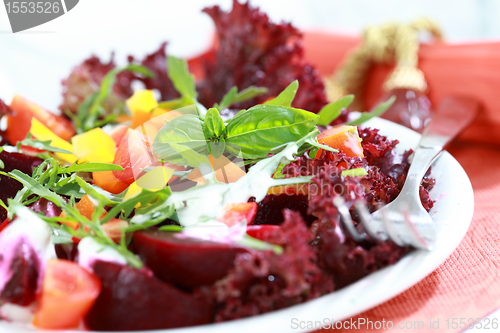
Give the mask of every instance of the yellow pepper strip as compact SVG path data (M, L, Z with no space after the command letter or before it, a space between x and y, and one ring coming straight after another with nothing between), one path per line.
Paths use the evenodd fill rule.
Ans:
M218 158L214 158L210 154L209 158L212 165L216 173L216 179L221 182L226 183L231 183L235 182L239 179L246 174L243 167L240 168L239 166L231 161L226 157L222 155ZM194 181L200 184L205 184L206 182L199 169L195 168L188 176L187 179Z
M168 111L160 108L156 108L151 115L150 119L142 124L136 129L146 136L152 140L154 139L161 128L165 125L166 121L170 121L175 118L184 115L177 111Z
M31 123L30 132L37 140L44 141L51 140L51 146L59 148L70 151L73 151L72 145L54 133L34 117L33 116ZM77 161L77 157L72 154L56 153L55 154L56 157L61 160L69 163L73 163Z
M115 141L100 128L96 128L87 132L77 135L72 138L73 150L73 154L79 159L79 163L87 162L104 163L109 163L113 162L115 155L116 145Z
M153 109L158 105L158 103L155 98L152 90L139 90L134 92L134 93L130 98L126 100L126 104L129 109L132 113L132 121L131 128L135 129L136 128L141 125L145 122L149 120Z
M164 188L172 176L174 171L172 168L168 168L163 166L159 166L148 172L142 176L130 185L124 198L126 200L134 197L141 193L142 189L146 189L152 191L158 191Z

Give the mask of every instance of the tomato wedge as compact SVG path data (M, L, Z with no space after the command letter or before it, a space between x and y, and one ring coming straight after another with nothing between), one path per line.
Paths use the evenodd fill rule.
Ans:
M143 174L142 169L146 168L153 165L160 165L156 161L151 153L151 144L148 138L143 134L138 131L132 130L128 130L119 144L115 155L114 164L119 165L125 169L121 171L111 171L117 180L130 185L142 174Z
M245 203L227 204L221 215L216 220L225 224L229 227L239 223L243 220L246 220L247 225L250 225L253 221L257 212L258 205L254 202L249 202Z
M101 282L96 276L74 262L61 259L55 259L47 262L42 290L33 322L35 326L45 329L65 329L77 327L90 309L99 295L101 290Z
M69 141L76 132L72 124L69 120L62 116L55 115L23 97L16 95L13 99L10 107L14 112L14 114L6 116L7 122L6 136L10 143L14 145L16 143L25 139L30 130L31 124L31 119L34 117L53 132L64 140Z
M342 153L349 157L363 157L363 149L361 145L361 140L358 134L357 127L355 126L343 125L339 125L326 130L317 136L317 139L319 143L327 145L333 148L337 149ZM316 158L319 158L321 155L322 149L319 149Z

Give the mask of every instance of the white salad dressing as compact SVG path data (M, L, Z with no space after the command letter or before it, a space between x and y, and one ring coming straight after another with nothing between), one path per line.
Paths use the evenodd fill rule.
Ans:
M118 251L111 247L101 244L91 237L85 237L78 243L78 264L83 267L92 272L93 272L93 264L98 260L117 263L125 265L127 264L127 260Z
M49 226L33 212L29 209L25 207L18 207L16 211L17 218L8 225L5 230L0 233L0 255L2 259L0 262L0 292L10 280L14 272L10 269L14 258L13 250L20 242L24 242L23 251L29 251L28 246L32 248L38 257L40 264L40 269L38 281L38 289L42 285L45 267L48 260L56 258L55 248L51 240L51 231Z
M258 162L251 168L248 173L235 182L227 184L221 183L210 183L192 188L182 192L174 192L167 200L167 204L175 205L180 224L188 228L183 231L193 237L231 242L240 239L246 234L246 223L238 224L230 228L224 229L216 219L223 209L229 204L246 202L253 197L259 202L264 199L270 187L280 185L309 182L310 178L306 177L299 177L287 179L273 179L272 176L282 160L292 161L300 146L305 143L317 144L314 140L316 133L312 133L296 142L288 143L282 151L273 156Z

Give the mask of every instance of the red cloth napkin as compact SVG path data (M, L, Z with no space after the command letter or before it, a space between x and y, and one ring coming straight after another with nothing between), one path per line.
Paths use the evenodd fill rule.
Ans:
M458 332L463 330L465 324L469 325L478 318L483 318L500 307L500 42L457 45L438 44L422 45L419 54L419 67L424 73L430 89L429 96L433 105L437 106L444 96L455 95L472 97L480 101L483 107L477 118L448 149L463 167L469 176L474 190L475 210L471 226L463 241L451 256L435 271L418 284L396 297L352 319L364 318L373 321L393 321L394 329L377 329L376 332ZM304 41L307 58L315 64L322 75L331 75L346 53L359 42L359 38L319 33L306 33ZM382 96L382 84L389 73L390 67L376 67L369 76L366 93L364 97L368 108ZM421 321L425 324L419 328L409 327ZM500 332L500 327L495 327L490 324L490 331ZM362 332L372 331L364 326L356 330ZM398 322L403 322L404 328L397 328ZM352 331L352 328L337 331Z

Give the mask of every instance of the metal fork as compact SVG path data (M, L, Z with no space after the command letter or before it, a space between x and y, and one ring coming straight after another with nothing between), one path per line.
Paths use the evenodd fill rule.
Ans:
M423 132L421 139L414 153L404 186L396 199L370 215L363 203L357 201L356 208L362 225L366 232L358 232L353 223L349 210L341 196L336 196L332 201L339 211L342 222L355 241L361 241L369 235L376 240L384 241L390 239L400 246L411 246L422 249L432 250L436 240L436 227L428 212L422 206L419 194L421 181L430 166L437 158L445 145L449 142L469 124L476 115L479 105L476 101L464 98L449 97L444 99L432 121Z

